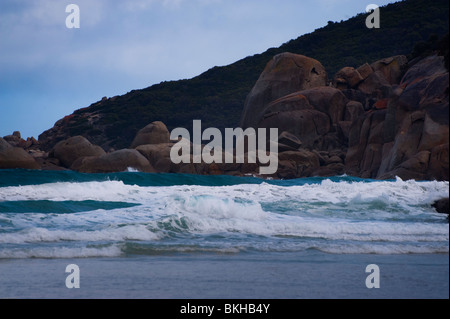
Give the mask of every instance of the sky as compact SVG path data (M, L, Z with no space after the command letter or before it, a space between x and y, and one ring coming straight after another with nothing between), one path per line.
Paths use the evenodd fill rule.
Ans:
M70 0L0 0L0 136L9 135L18 130L25 139L32 136L36 138L44 131L52 127L56 121L78 109L89 106L105 97L122 95L132 90L145 88L163 81L167 81L192 78L215 66L225 66L246 57L266 51L326 25L328 21L346 20L365 11L367 5L374 3L383 6L394 1L376 0L305 0ZM72 12L65 12L68 4L76 4L80 11L80 28L67 28L66 20Z

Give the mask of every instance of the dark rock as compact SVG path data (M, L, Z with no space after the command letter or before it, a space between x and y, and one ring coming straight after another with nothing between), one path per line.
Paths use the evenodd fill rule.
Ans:
M315 170L314 170L311 176L317 176L326 177L343 175L344 174L345 168L344 164L340 163L333 163L325 166L321 166L321 167Z
M34 158L23 149L18 147L14 147L2 138L0 138L0 169L15 169L19 168L26 169L41 169L40 165L36 162Z
M173 172L176 172L182 174L198 174L198 172L195 164L191 163L182 163L174 165L173 166L173 162L171 168Z
M444 198L434 202L432 205L432 207L434 207L438 213L446 214L448 215L450 210L449 205L449 198Z
M71 167L71 169L84 173L102 173L121 172L126 171L131 168L143 172L154 173L155 170L147 159L140 153L136 150L132 149L124 149L100 156L82 157L76 160Z
M243 175L249 175L247 174L255 175L259 173L259 167L258 163L250 163L248 154L247 152L244 156L244 163L241 164L240 169Z
M353 122L349 133L349 147L347 153L345 164L347 174L359 176L363 175L373 179L376 175L382 160L383 132L383 122L386 111L384 110L380 110L369 113L364 117L357 118L357 121Z
M382 159L382 144L372 143L374 144L368 144L365 149L360 166L360 173L361 177L366 178L376 178Z
M390 180L395 179L398 177L402 179L403 180L417 180L421 181L426 179L426 175L415 171L406 169L402 167L399 167L385 174L381 175L380 175L376 178L381 180L392 179Z
M89 156L101 156L106 154L104 150L100 147L92 144L85 138L81 136L75 136L57 143L48 156L60 159L61 165L69 169L73 163L79 158Z
M397 131L397 114L398 98L402 91L401 89L395 91L395 94L390 98L388 102L386 111L386 115L383 126L383 137L384 143L389 143L394 141Z
M432 180L441 180L449 181L449 143L448 143L434 147L431 151L429 162L429 165L427 173L427 179Z
M363 80L365 80L368 76L374 72L371 66L367 63L364 64L357 68L358 73L359 73Z
M171 159L166 157L162 157L162 158L157 159L153 165L152 163L152 165L156 172L163 173L168 173L172 172L172 166L176 164L173 164L171 160Z
M319 61L313 59L305 56L289 53L283 53L276 56L269 62L253 88L247 97L241 119L241 127L245 129L249 127L256 127L261 118L263 111L269 103L295 92L315 87L326 85L327 78L327 74L324 68Z
M322 86L294 93L279 99L269 104L263 117L257 120L257 127L268 128L278 128L279 131L288 133L293 135L300 141L303 148L325 150L339 148L345 138L345 134L338 134L339 124L345 117L348 100L341 91L332 87ZM280 151L290 150L285 147L283 142L280 142ZM299 148L295 144L293 147Z
M40 150L40 143L33 137L29 138L27 138L24 148L27 150Z
M196 174L196 169L193 163L193 159L191 154L190 163L186 163L174 164L170 157L170 153L172 148L174 144L170 143L165 143L163 144L159 144L141 145L136 148L136 150L146 157L157 172L172 173L181 173ZM190 152L192 153L192 147Z
M54 158L38 157L34 159L36 160L36 162L40 165L42 170L59 171L69 171L69 169L61 166L59 160Z
M341 91L350 102L353 101L358 102L363 106L363 110L367 110L370 108L366 107L368 96L364 93L359 90L353 89L347 89Z
M444 63L444 59L442 56L432 55L422 59L409 68L401 80L400 84L408 86L413 84L417 82L422 79L437 76L447 73L449 72L445 67Z
M344 141L348 141L350 130L352 123L352 121L340 121L338 124L338 130L339 132L342 136L344 140Z
M354 101L349 101L346 105L346 112L344 118L344 119L349 121L354 122L362 115L364 114L364 110L363 106L360 102Z
M383 59L375 62L371 65L372 69L376 72L381 72L386 80L391 84L398 84L402 77L407 66L408 60L405 55L398 55L400 56L395 56Z
M449 84L448 73L443 63L443 58L438 56L431 56L423 59L410 68L406 73L401 81L401 85L404 89L404 90L399 98L399 103L402 108L403 109L410 112L418 110L421 105L425 106L431 103L438 103L446 100L448 106L448 88Z
M295 170L295 177L307 177L311 176L312 172L320 167L320 163L319 158L316 153L315 153L302 149L298 151L290 151L279 153L279 163L283 163L282 169L281 173L285 176L289 174L294 175ZM290 164L286 163L290 161ZM282 178L288 178L284 177Z
M332 87L318 87L302 91L301 93L308 99L310 105L312 105L315 110L325 113L329 116L333 125L337 125L338 122L344 120L345 110L346 105L349 101L341 91Z
M170 142L170 134L165 124L159 121L151 123L139 131L131 144L131 148L135 148L141 145L156 144L162 144Z
M448 104L448 73L443 64L442 58L435 56L431 56L417 62L407 70L399 87L391 86L392 93L386 98L379 89L381 84L386 86L395 82L404 71L403 58L395 58L382 60L372 66L375 71L364 82L359 85L359 89L365 89L364 85L378 77L380 83L372 82L374 86L365 92L374 98L372 105L375 110L364 113L360 112L353 117L348 104L346 119L351 118L352 122L349 133L348 142L349 147L346 159L346 174L382 179L399 177L403 179L412 179L423 180L427 179L448 180L449 109ZM388 79L383 83L382 78Z
M284 160L280 160L278 164L277 177L281 179L293 179L299 177L296 163L294 161Z
M334 155L330 157L325 161L325 164L326 166L332 164L342 164L342 158L336 155Z
M418 151L426 150L430 150L435 147L439 145L446 144L449 142L449 126L435 121L430 117L428 113L426 113L424 119L422 134L421 139L417 142L419 142L418 147ZM448 120L448 114L445 114ZM448 113L448 107L446 112Z
M374 98L379 99L385 98L389 96L392 91L392 87L388 80L384 76L384 74L380 71L375 71L367 77L364 81L359 84L358 89L365 94Z
M428 167L429 162L430 158L430 152L428 151L421 151L409 159L400 164L400 167L405 169L414 171L422 174L425 173Z
M165 143L161 144L157 144L141 145L135 148L138 151L147 158L152 165L154 165L161 159L170 159L170 155L171 149L172 148L174 144L170 143Z
M284 131L279 135L278 140L278 152L293 150L291 151L295 151L299 149L302 145L302 144L301 140L296 137L295 135L290 133L286 131Z
M26 145L26 141L21 138L20 134L21 133L17 131L10 135L4 136L3 139L8 142L11 146L15 147L19 147L24 148Z
M293 111L309 109L313 109L305 95L302 94L302 92L296 92L278 99L268 104L268 105L263 112L263 116L269 115L274 113L281 112Z
M330 119L325 113L315 110L303 110L299 111L295 111L275 113L271 116L264 119L258 124L258 127L269 128L277 128L281 132L285 131L294 135L302 142L302 146L306 148L313 148L314 146L321 137L330 131Z
M343 68L337 72L333 80L333 86L339 89L345 89L354 88L360 83L361 83L364 79L357 70L352 67L345 67Z

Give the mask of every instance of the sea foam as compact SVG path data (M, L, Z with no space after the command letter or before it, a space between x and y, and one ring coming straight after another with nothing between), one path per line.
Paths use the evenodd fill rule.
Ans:
M0 258L66 256L98 256L127 254L128 243L135 243L142 248L151 243L151 253L158 251L225 251L240 252L248 250L277 251L291 251L315 249L331 253L373 253L377 254L448 253L449 229L445 217L435 212L431 205L437 199L448 196L449 182L383 181L335 181L325 179L308 183L303 182L287 186L271 182L222 186L177 185L173 186L142 186L117 180L48 183L37 185L9 186L0 188L0 201L9 202L5 209L16 203L22 205L28 201L46 201L46 211L31 211L24 213L3 211L0 215ZM73 213L61 214L58 210L61 205L50 204L70 202L70 206L80 204ZM105 202L130 204L104 207ZM140 177L139 173L129 173Z

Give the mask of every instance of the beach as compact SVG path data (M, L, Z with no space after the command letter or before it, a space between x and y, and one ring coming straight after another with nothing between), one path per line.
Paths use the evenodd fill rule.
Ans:
M50 259L0 260L0 298L63 299L217 299L448 299L449 295L448 255L443 254L431 255L336 255L317 252L297 253L233 254L186 254L162 256L139 256L128 258ZM368 289L365 282L368 275L365 271L367 265L376 263L380 268L380 288ZM80 288L67 289L65 282L68 275L65 271L68 264L77 264L80 269Z

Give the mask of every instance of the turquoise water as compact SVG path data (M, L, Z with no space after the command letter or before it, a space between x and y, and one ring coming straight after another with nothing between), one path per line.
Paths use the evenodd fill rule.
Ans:
M285 181L260 179L253 177L207 176L129 172L110 174L82 174L74 172L53 172L18 170L2 170L0 174L0 273L0 297L37 297L68 296L55 291L66 288L62 285L41 294L25 288L27 275L40 271L39 278L55 279L43 270L57 264L78 263L94 272L108 263L118 278L127 278L117 291L108 286L110 281L96 277L110 297L178 297L203 297L194 290L170 284L177 275L187 271L181 282L194 284L207 297L219 298L244 292L251 298L307 297L309 291L314 297L351 296L353 291L362 297L384 297L380 294L370 295L364 284L361 291L353 287L346 270L358 267L364 280L364 266L366 262L397 265L389 270L391 280L405 279L401 262L407 262L412 278L388 293L396 293L390 297L448 296L448 271L449 231L447 217L436 213L431 205L435 200L448 195L449 182L384 181L366 180L345 176L329 178L309 178ZM284 293L277 290L270 294L238 285L244 280L237 274L245 273L255 268L254 276L268 277L261 285L276 287L286 281ZM346 294L320 289L327 281L327 276L303 277L304 273L316 273L321 268L329 273L332 266L348 288ZM126 264L141 268L142 264L153 265L154 273L148 275L160 288L142 286L137 278L122 275ZM224 266L238 269L239 273L220 271L223 276L219 291L205 290L212 285L210 276ZM288 280L284 275L290 267L307 267L297 276ZM80 297L99 297L97 289L80 289ZM415 282L419 291L412 293L410 285ZM298 289L308 281L308 290ZM273 276L266 275L268 268L273 270ZM425 287L422 282L428 282L431 286Z

